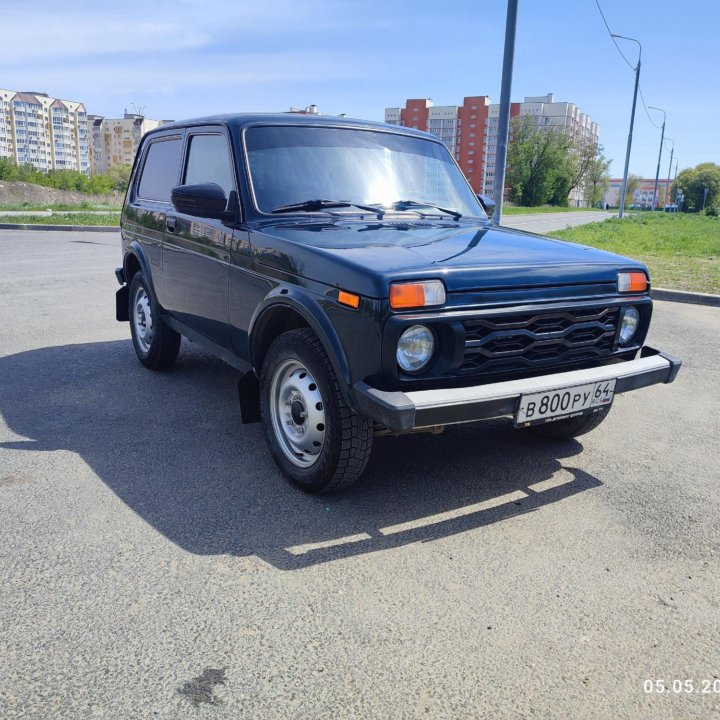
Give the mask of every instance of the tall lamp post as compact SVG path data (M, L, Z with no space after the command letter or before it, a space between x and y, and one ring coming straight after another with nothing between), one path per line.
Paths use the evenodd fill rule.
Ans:
M509 127L512 77L513 70L518 0L508 0L502 78L495 166L496 170L494 185L494 199L496 206L492 221L497 225L501 224L503 207Z
M671 153L668 171L667 187L666 191L665 204L666 206L670 204L671 175L672 165L674 150L674 141L670 138L666 138L664 141L672 143Z
M612 34L613 38L628 40L638 44L639 50L638 62L635 68L635 82L631 114L625 161L623 178L619 203L619 218L623 218L625 204L625 200L627 189L627 183L632 142L633 131L637 98L638 93L641 64L642 47L640 42L636 39L616 34Z
M662 127L659 153L658 160L654 189L652 210L654 211L656 208L658 189L659 176L661 159L663 147L666 119L666 112L660 108L652 106L648 106L648 109L652 109L663 113L664 117Z

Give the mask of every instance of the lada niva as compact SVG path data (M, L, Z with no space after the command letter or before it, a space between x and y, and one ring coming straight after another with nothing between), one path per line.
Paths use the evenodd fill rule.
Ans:
M183 335L238 369L242 422L262 422L272 455L285 476L304 490L323 493L354 483L367 463L374 435L440 430L446 425L500 417L552 438L569 438L593 430L608 414L615 395L658 383L673 382L681 361L644 345L652 313L647 267L637 261L596 249L492 225L492 201L475 194L446 147L435 136L402 127L323 116L237 114L167 124L146 134L139 147L122 213L122 266L118 269L117 320L128 321L138 360L155 371L172 366Z

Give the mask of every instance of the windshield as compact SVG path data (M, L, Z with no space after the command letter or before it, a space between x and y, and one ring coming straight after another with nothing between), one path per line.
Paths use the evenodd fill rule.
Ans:
M428 215L443 214L433 206L452 210L465 216L484 217L482 208L445 147L436 141L386 132L348 128L270 126L249 128L246 133L246 147L256 203L261 212L270 213L277 208L322 199L365 205L378 205L398 212L405 211ZM357 208L349 207L342 212L358 212Z

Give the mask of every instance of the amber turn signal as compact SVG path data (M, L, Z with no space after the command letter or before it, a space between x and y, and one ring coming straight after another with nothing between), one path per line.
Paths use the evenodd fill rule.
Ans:
M398 283L390 285L389 299L391 308L396 309L405 309L441 305L446 302L446 294L444 285L439 279L419 282Z
M340 290L338 294L338 303L354 308L359 308L360 297L357 295L346 291Z
M622 293L633 293L644 292L647 290L648 282L646 274L643 272L639 271L637 272L624 272L618 274L618 291Z

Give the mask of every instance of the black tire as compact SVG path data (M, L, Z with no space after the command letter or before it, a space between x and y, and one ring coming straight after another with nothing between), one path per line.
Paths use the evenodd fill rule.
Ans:
M359 478L367 463L372 449L373 425L371 420L354 412L347 404L332 365L322 344L310 329L295 329L280 335L271 345L265 357L260 375L260 397L262 424L272 455L283 474L302 490L312 493L326 493L350 486ZM308 442L314 432L314 428L321 428L322 435L316 433L319 451L295 452L292 442ZM303 432L302 436L289 439L293 432L284 429L286 425ZM289 419L295 417L296 405L303 409L298 411L298 424L292 424ZM298 399L292 404L283 389ZM309 382L307 393L301 386L303 382ZM297 378L301 378L293 390L289 390ZM309 463L301 467L298 462ZM321 418L322 422L310 425Z
M133 345L138 358L146 367L155 370L165 370L173 365L178 355L181 341L181 335L169 327L161 318L158 304L142 272L138 271L132 278L129 290L129 319ZM148 318L150 323L150 332L144 336L139 326L147 327ZM149 319L145 314L148 309L150 313Z
M535 432L545 437L556 439L570 439L588 433L597 427L609 415L609 408L603 408L597 412L572 418L552 422L534 426L531 429Z

